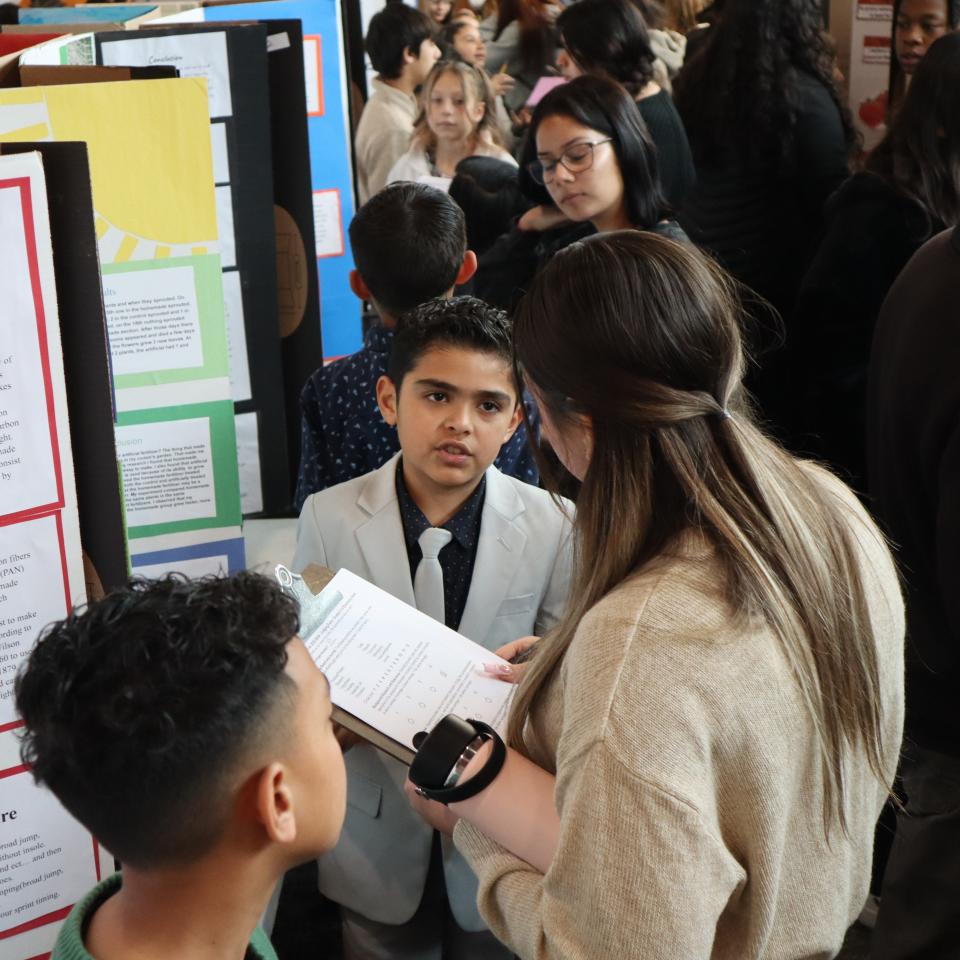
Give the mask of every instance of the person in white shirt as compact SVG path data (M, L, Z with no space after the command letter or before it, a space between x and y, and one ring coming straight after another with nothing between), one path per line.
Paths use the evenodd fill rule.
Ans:
M463 62L441 61L432 70L424 83L421 96L421 110L416 122L409 150L395 162L388 175L388 183L399 181L420 181L425 178L452 178L460 161L471 156L488 156L516 166L516 162L503 146L496 118L496 111L491 90L483 74L478 68Z
M440 56L440 51L433 39L434 29L426 14L403 4L389 4L372 18L365 41L366 50L378 75L372 82L373 92L363 111L355 136L355 149L359 198L361 205L386 185L388 174L397 160L408 149L418 110L415 90L421 85Z

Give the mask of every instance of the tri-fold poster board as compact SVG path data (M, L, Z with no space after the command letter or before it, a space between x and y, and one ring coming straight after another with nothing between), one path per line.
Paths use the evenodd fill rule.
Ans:
M20 759L13 680L44 626L87 598L71 437L44 166L39 152L0 156L0 285L4 307L0 314L0 956L16 960L41 956L51 949L59 924L75 902L112 866L92 836L74 821L46 789L38 787Z

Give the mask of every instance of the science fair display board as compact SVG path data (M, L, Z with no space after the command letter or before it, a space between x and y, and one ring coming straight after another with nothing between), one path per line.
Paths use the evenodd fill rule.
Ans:
M113 866L92 836L76 823L46 789L38 787L20 760L17 731L22 726L15 709L12 681L43 627L85 600L84 573L52 250L43 164L38 153L0 156L0 288L3 292L3 309L0 313L0 954L7 960L23 960L44 955L51 949L60 923L74 903Z
M172 568L195 574L235 570L243 566L239 484L221 275L207 89L202 78L187 78L0 90L0 141L35 140L83 141L88 144L96 231L107 320L116 411L116 439L129 550L134 571L151 576Z

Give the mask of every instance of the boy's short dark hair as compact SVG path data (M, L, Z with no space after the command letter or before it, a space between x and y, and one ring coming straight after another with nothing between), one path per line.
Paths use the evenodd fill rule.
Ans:
M404 51L408 49L417 57L423 41L434 37L434 27L427 15L417 9L402 3L390 3L371 18L365 40L365 48L373 67L380 76L386 79L398 79L402 72Z
M349 227L351 246L357 270L376 302L393 315L398 315L447 292L454 286L466 251L466 230L463 212L444 192L423 184L405 182L389 186L372 197L358 210Z
M512 326L506 313L474 297L463 296L450 299L430 301L403 315L399 320L392 344L387 373L399 392L404 378L428 350L437 347L453 347L477 351L498 356L509 367L512 363Z
M26 725L20 752L39 783L46 784L66 808L118 858L140 869L194 862L215 845L229 819L243 767L289 734L297 686L285 672L287 644L299 627L297 604L266 577L245 571L229 578L136 580L47 627L17 678L15 689L18 710Z

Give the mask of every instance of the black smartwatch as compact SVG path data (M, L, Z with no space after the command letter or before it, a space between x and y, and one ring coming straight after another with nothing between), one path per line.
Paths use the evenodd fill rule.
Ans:
M419 795L444 804L466 800L478 794L490 784L500 772L506 759L506 747L502 739L492 727L478 720L464 720L451 713L443 718L429 734L421 733L413 737L417 753L410 767L409 776ZM458 784L462 773L481 747L487 741L492 742L492 754L479 772L464 784Z

